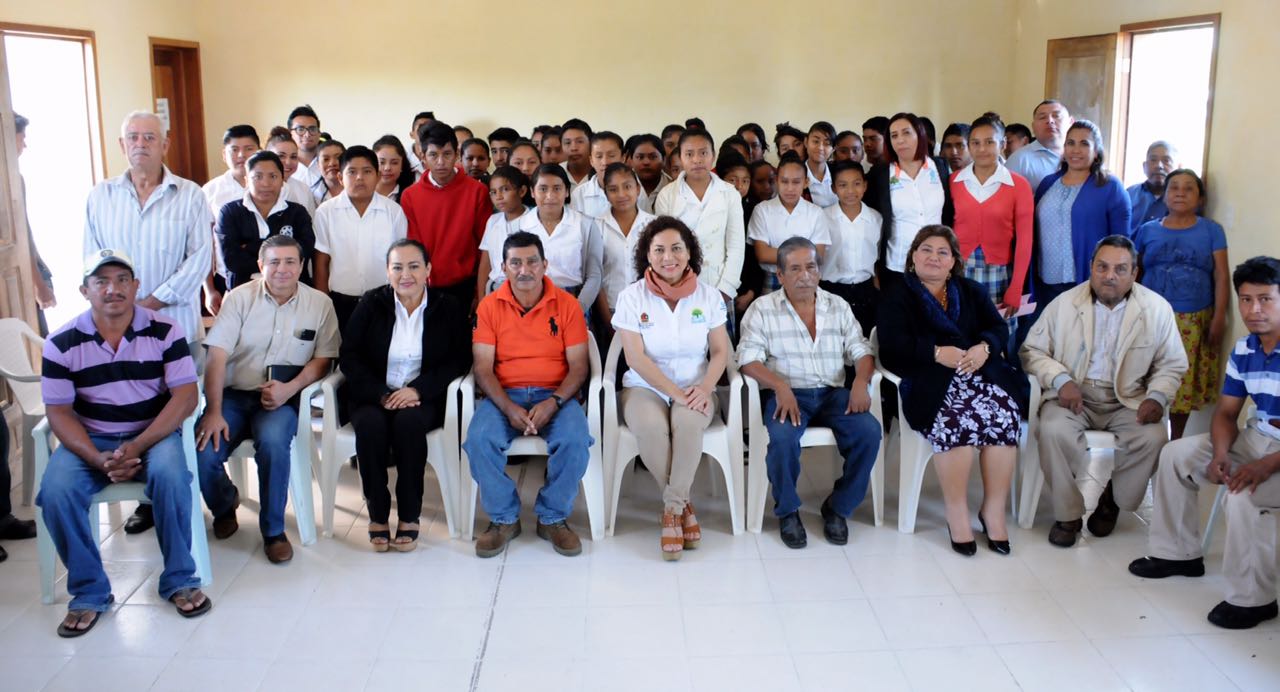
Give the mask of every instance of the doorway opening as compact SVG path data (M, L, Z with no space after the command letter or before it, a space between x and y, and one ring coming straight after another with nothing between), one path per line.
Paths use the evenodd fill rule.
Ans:
M166 124L170 144L166 157L166 165L177 175L203 185L208 179L208 169L204 127L199 44L195 42L151 37L149 41L151 51L153 96L155 103L155 111Z

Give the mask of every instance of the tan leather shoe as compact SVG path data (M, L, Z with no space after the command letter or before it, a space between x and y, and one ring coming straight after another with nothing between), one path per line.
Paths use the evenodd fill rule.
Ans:
M269 561L274 564L280 564L285 563L291 560L293 556L293 550L285 533L278 536L265 538L264 543L264 551Z
M519 536L521 532L521 526L518 520L509 524L500 524L491 522L486 529L476 540L475 551L477 556L483 558L493 557L502 553L509 542Z
M214 518L213 525L213 532L216 539L225 540L234 534L238 529L238 521L236 512L240 505L238 492L235 501L230 509L221 516Z
M539 523L537 527L537 533L538 537L551 542L555 551L559 554L565 556L578 556L582 550L581 542L578 536L568 525L564 520L550 525Z

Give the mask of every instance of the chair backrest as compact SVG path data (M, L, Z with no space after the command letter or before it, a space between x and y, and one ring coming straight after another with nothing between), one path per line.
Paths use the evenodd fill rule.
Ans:
M0 375L5 378L18 403L25 413L37 410L42 400L40 381L26 382L17 382L14 377L39 377L31 363L27 349L28 342L34 345L38 353L43 347L44 340L24 321L16 318L0 318Z

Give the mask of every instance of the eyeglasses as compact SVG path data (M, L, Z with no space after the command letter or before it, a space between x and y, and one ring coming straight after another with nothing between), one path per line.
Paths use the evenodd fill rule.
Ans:
M305 134L318 134L320 130L319 126L296 126L292 128L292 132L300 135Z

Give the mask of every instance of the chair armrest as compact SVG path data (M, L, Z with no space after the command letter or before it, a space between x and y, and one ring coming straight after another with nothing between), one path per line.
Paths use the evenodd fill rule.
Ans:
M883 367L878 358L876 359L876 372L880 374L882 380L890 382L896 386L900 386L902 378Z
M0 377L14 382L27 383L37 383L41 382L42 376L39 374L26 374L26 375L14 373L0 366Z
M745 385L747 394L747 418L748 430L753 431L763 428L761 396L760 386L758 380L746 374L739 375Z

